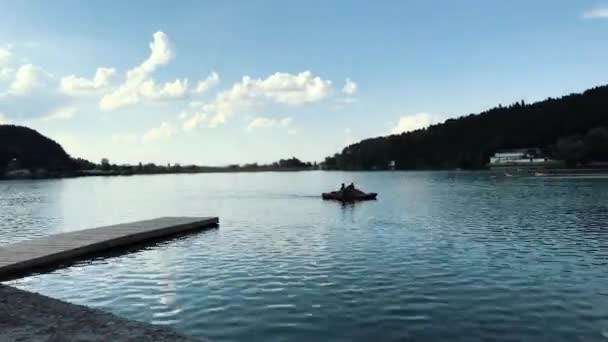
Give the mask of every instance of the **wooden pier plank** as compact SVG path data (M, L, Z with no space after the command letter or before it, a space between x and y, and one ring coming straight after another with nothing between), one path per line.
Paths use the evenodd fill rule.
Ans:
M0 246L0 281L17 278L18 275L24 275L30 273L35 269L60 264L73 262L85 258L89 255L116 248L121 248L159 238L217 226L220 220L216 217L163 217L155 219L82 230L64 233L23 241L8 245Z

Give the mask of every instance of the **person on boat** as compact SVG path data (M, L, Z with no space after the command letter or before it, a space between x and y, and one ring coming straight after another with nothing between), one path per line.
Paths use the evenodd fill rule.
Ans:
M343 182L341 185L340 191L344 191L345 189L345 185Z
M351 184L346 187L346 191L347 190L351 191L355 189L354 183L352 181Z

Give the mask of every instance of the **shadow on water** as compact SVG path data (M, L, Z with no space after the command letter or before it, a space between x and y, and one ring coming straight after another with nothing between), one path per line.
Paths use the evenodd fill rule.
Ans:
M26 271L19 271L7 274L0 279L0 283L10 282L22 278L39 275L74 266L84 266L92 264L101 260L106 260L115 258L130 254L153 249L157 247L189 239L196 235L210 234L212 232L217 232L219 228L219 224L203 230L183 232L167 237L160 237L152 239L132 245L122 247L118 247L102 251L99 251L76 258L66 262L62 262L50 265L32 268Z

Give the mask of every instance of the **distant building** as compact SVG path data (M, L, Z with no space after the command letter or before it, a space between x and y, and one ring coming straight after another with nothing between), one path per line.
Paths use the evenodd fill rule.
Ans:
M561 161L551 159L543 155L542 151L538 148L522 148L520 149L502 150L495 153L490 159L489 167L493 169L500 168L539 168L555 167L563 165Z
M5 177L10 178L31 178L33 174L30 170L26 169L17 169L19 170L15 170L7 172L6 171Z
M13 158L8 164L7 167L7 171L13 171L21 169L21 165L18 159L17 158Z

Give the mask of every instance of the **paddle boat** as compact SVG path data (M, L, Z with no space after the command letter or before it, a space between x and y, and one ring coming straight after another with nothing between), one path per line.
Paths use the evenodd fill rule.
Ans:
M377 193L366 193L355 188L353 184L349 185L351 186L345 187L337 191L333 191L328 193L322 193L322 198L325 200L334 200L342 202L350 202L370 200L377 200Z

